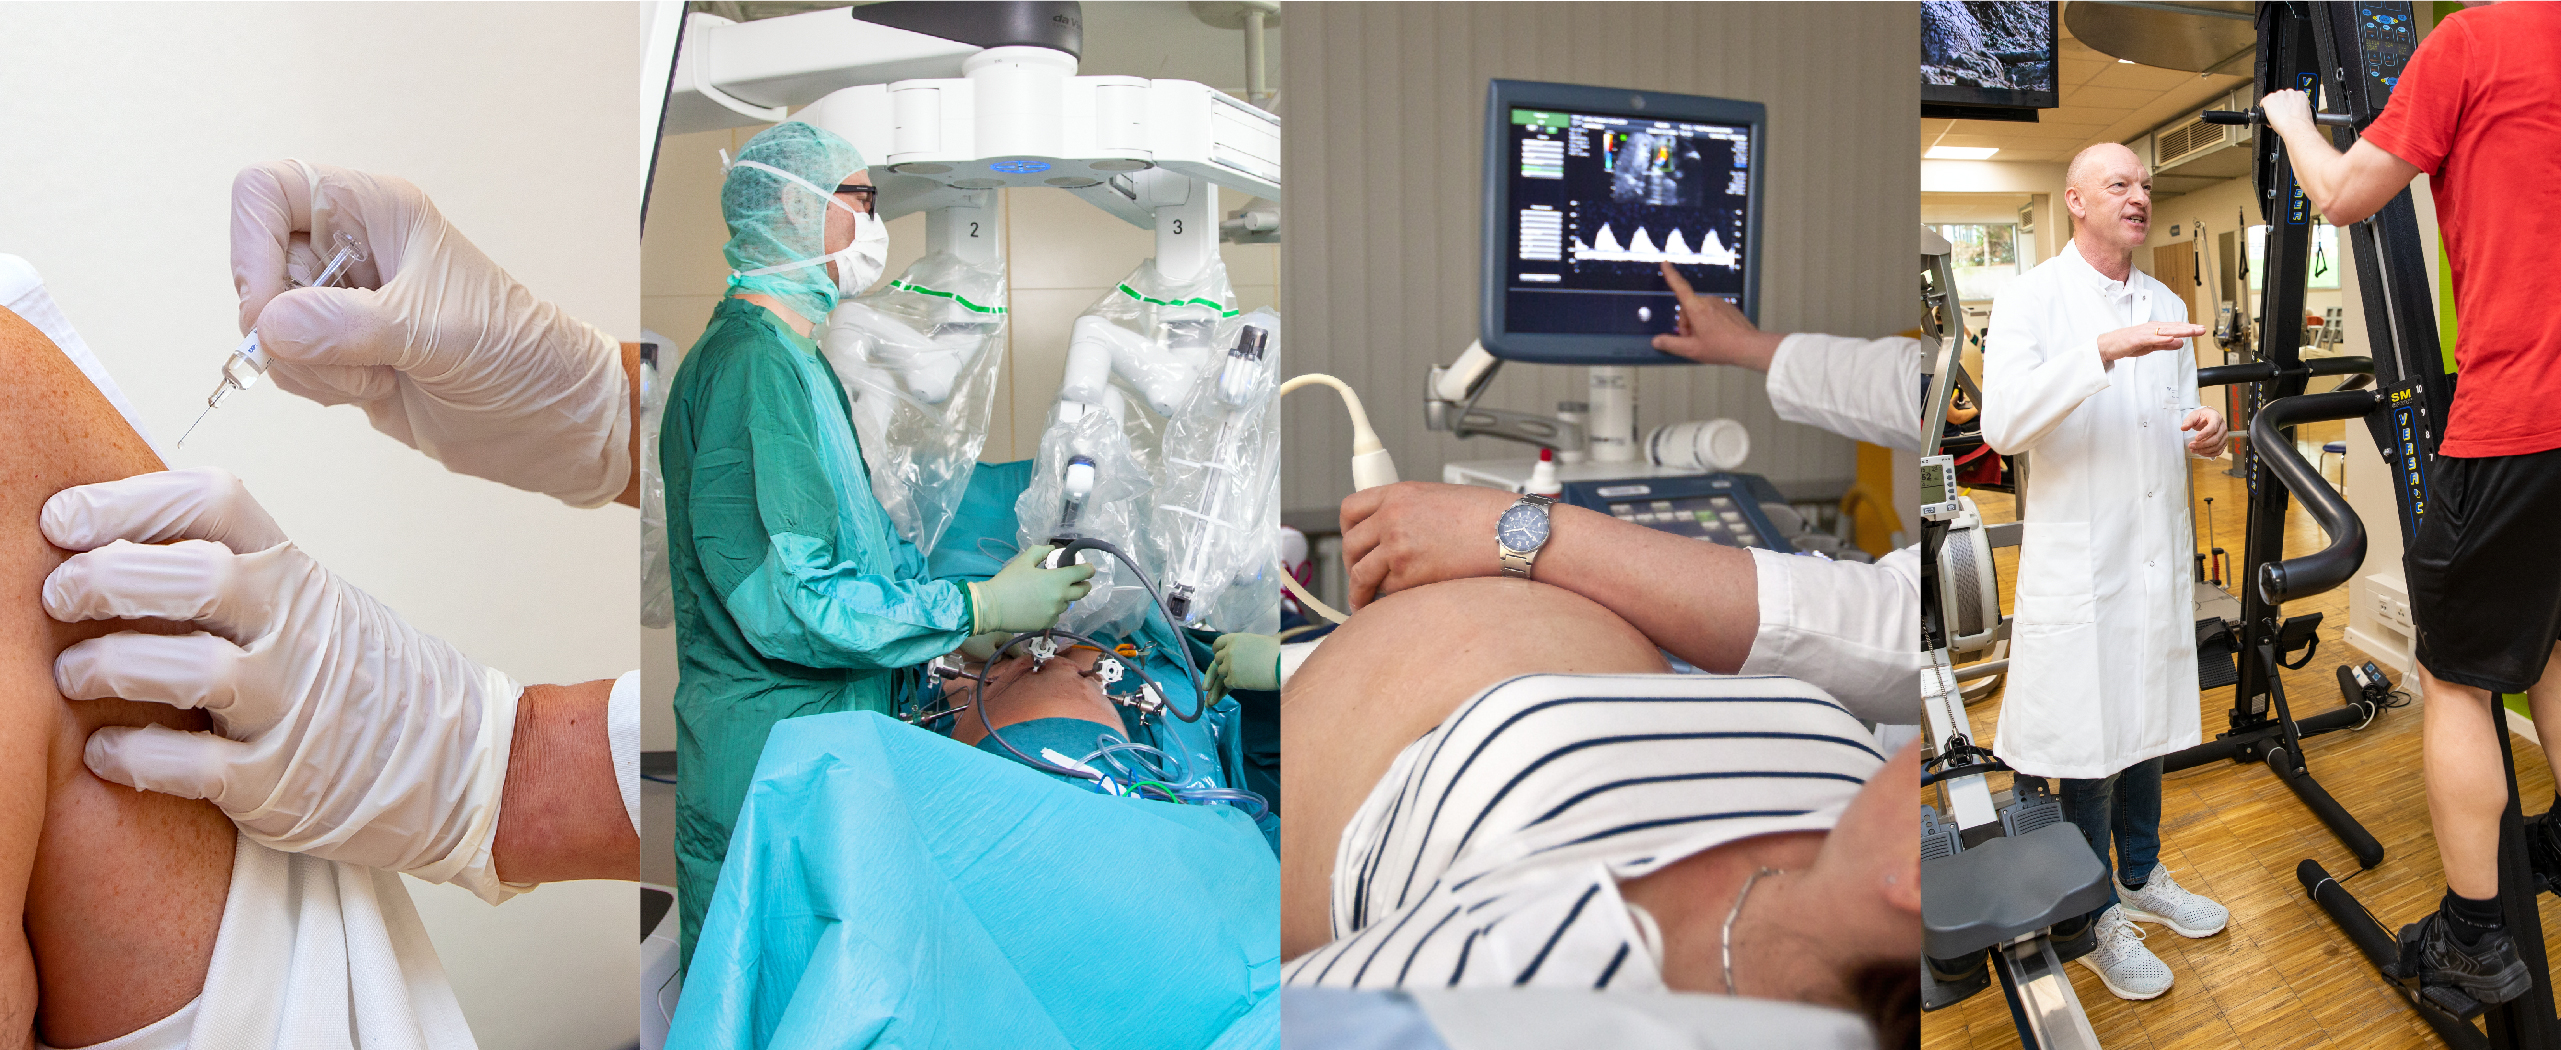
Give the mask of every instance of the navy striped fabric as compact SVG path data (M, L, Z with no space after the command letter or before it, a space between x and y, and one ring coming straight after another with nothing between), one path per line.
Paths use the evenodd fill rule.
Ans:
M1345 988L1531 986L1660 990L1658 945L1650 945L1617 892L1617 884L1726 843L1767 834L1826 829L1883 761L1865 727L1819 689L1787 677L1535 675L1495 684L1403 751L1345 830L1334 861L1330 915L1334 941L1289 963L1286 984Z

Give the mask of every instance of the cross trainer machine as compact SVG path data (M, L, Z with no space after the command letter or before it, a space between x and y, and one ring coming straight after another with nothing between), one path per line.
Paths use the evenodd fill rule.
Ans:
M1987 777L2008 768L1974 741L1952 659L1952 634L1939 579L1941 551L1965 506L1956 493L1954 457L1944 450L1947 411L1961 379L1958 355L1965 339L1948 242L1925 229L1921 256L1925 333L1937 345L1924 357L1928 387L1922 468L1921 646L1928 656L1921 681L1927 752L1922 786L1937 787L1941 806L1925 806L1922 813L1923 1010L1941 1010L1986 989L1997 975L2023 1045L2031 1050L2094 1050L2100 1045L2063 964L2095 947L2095 930L2086 917L2106 900L2108 872L2041 778L2018 777L2006 803L1992 793Z
M2427 511L2427 481L2455 384L2440 350L2422 240L2411 195L2406 188L2379 212L2349 228L2376 387L2310 395L2299 393L2308 369L2289 376L2290 352L2244 368L2273 368L2276 374L2259 380L2264 403L2252 425L2251 597L2270 607L2335 587L2360 567L2364 553L2364 524L2295 449L2285 427L2321 419L2363 419L2390 468L2402 537L2410 540ZM2305 891L2447 1044L2459 1048L2561 1048L2561 1020L2556 1018L2504 704L2492 704L2508 795L2500 823L2498 870L2503 920L2534 980L2524 996L2487 1008L2457 991L2398 976L2398 940L2314 859L2300 861L2296 874ZM2257 74L2259 93L2298 87L2317 97L2318 118L2342 149L2383 109L2417 41L2409 3L2361 1L2353 4L2265 3L2259 8ZM2271 234L2263 317L2299 316L2302 273L2309 237L2309 205L2296 185L2281 139L2259 135L2254 182ZM2270 479L2301 498L2330 541L2322 551L2296 559L2263 558L2258 494ZM2218 123L2260 122L2258 113L2208 113ZM2290 324L2265 325L2271 345L2293 338ZM2266 547L2271 554L2278 537L2270 529Z

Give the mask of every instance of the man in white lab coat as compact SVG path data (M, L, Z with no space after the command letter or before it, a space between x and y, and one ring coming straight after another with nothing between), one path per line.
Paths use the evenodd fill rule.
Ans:
M2192 538L2182 449L2200 455L2214 454L2226 431L2219 412L2198 405L2191 339L2205 330L2187 322L2185 303L2158 281L2132 268L2132 254L2148 233L2151 176L2130 149L2109 142L2084 150L2070 165L2064 199L2074 221L2074 241L1997 295L1984 351L1983 416L1985 439L2003 454L2032 453L2017 584L2011 666L1994 751L2019 774L2061 778L2063 806L2103 861L2117 853L2111 899L2097 914L2099 945L2082 959L2122 999L2151 999L2169 990L2173 975L2142 943L2133 922L2157 922L2189 938L2215 934L2229 918L2225 908L2178 887L2158 861L2162 756L2201 741L2192 613Z

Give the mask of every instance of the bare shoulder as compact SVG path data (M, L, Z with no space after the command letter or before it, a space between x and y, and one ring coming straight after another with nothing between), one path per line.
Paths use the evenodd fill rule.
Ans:
M227 890L234 830L208 803L114 787L89 774L79 759L88 732L99 725L157 723L190 730L206 727L202 713L118 700L67 702L53 687L52 664L57 652L78 640L121 629L170 629L132 621L65 625L44 614L40 594L46 577L68 554L47 544L37 524L45 500L65 488L162 469L156 455L90 379L42 331L6 308L0 308L0 430L11 439L0 447L0 914L14 932L0 937L0 1048L22 1046L35 1032L21 1010L40 994L44 1043L77 1047L122 1036L172 1013L200 992Z

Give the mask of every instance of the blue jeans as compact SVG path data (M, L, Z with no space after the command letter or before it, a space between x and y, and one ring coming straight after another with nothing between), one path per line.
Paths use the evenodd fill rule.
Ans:
M2091 913L2092 919L2118 902L2115 883L2148 877L2158 862L2162 793L2163 758L2155 758L2129 767L2105 779L2061 779L2060 799L2067 818L2079 828L2104 866L2109 858L2111 837L2115 847L2116 864L2106 903Z

